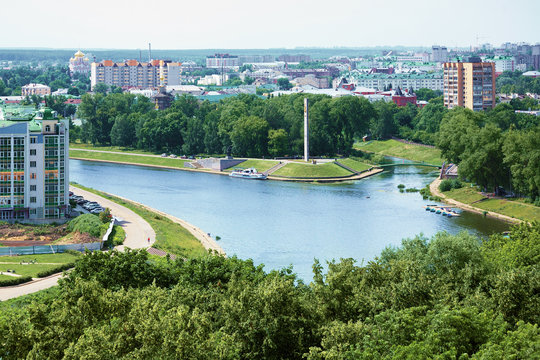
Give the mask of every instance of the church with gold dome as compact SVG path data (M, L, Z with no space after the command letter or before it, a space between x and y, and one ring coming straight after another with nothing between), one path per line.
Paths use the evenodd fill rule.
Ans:
M79 73L88 74L90 71L90 63L89 59L84 56L86 55L79 50L78 50L70 60L69 66L71 74Z

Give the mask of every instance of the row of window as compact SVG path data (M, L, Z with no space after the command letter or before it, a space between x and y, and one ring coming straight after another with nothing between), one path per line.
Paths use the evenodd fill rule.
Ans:
M4 137L0 137L0 146L4 146L11 145L11 138ZM24 137L14 137L13 140L13 145L24 145Z

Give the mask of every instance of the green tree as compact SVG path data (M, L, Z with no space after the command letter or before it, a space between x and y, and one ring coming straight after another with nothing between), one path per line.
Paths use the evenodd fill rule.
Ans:
M277 83L278 87L282 90L288 90L292 88L292 84L290 83L288 78L279 78L278 80L277 78Z
M103 83L97 83L94 87L93 89L94 93L99 94L97 93L101 94L106 95L109 90L109 86Z
M280 129L276 130L270 129L268 135L268 151L271 155L275 157L280 156L284 156L288 151L288 135L284 129Z
M267 154L268 133L269 129L267 121L255 116L243 116L236 121L230 136L232 143L234 153L242 156L255 157L260 157Z

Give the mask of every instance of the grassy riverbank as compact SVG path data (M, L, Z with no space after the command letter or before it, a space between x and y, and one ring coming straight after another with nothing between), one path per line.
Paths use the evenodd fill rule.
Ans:
M110 200L131 210L147 221L154 230L156 234L156 241L153 247L184 257L195 257L203 255L207 253L206 249L203 246L193 235L182 226L161 215L151 211L135 203L128 201L119 198L94 189L83 186L79 184L71 184L71 185L93 193Z
M102 151L121 152L137 154L150 155L161 155L153 152L132 148L129 148L117 146L95 146L91 144L75 143L70 143L70 149L96 150Z
M74 158L92 160L96 160L127 163L132 164L159 166L165 166L175 168L184 168L184 162L188 160L156 157L133 155L129 153L113 153L97 152L80 150L70 149L70 157Z
M138 165L161 166L169 167L179 169L184 169L184 162L191 160L165 158L154 156L141 156L127 151L115 153L88 151L87 150L97 150L110 149L110 151L116 151L117 149L113 147L106 148L85 146L85 150L73 148L70 149L70 157L78 159L124 163ZM308 178L325 178L351 176L353 173L333 163L321 163L316 165L299 161L300 162L291 162L272 174L272 176L281 177ZM276 160L254 159L249 159L237 165L236 167L248 168L252 167L256 168L260 173L268 170L280 162ZM363 171L368 169L373 166L353 159L339 159L341 163L357 171ZM233 168L225 170L225 172L230 172ZM198 171L207 171L204 169L198 169Z
M254 167L258 172L264 172L268 170L279 163L279 161L273 160L253 159L249 159L235 166L225 170L226 171L232 171L236 167L244 168L245 169Z
M434 165L441 165L443 161L441 157L441 153L439 149L427 147L419 145L407 144L394 140L390 140L380 141L374 140L364 143L355 143L354 148L358 150L382 155L391 156L407 159L414 161L423 162Z
M526 221L540 221L540 208L531 204L528 204L518 200L514 201L510 199L489 199L480 193L478 187L471 187L469 185L458 189L453 189L442 193L447 197L474 207L490 212L498 213L504 215L514 218Z
M336 177L349 176L353 175L353 173L333 163L314 164L300 163L289 163L272 174L272 176L292 177L315 178Z

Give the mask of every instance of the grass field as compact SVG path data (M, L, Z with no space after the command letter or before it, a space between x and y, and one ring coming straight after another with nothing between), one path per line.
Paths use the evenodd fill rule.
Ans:
M14 270L17 275L36 277L39 272L53 268L63 264L74 262L81 255L77 255L68 253L62 253L58 254L49 254L31 255L11 256L13 257L5 256L0 256L0 272L7 272L7 270ZM21 265L21 262L30 262L35 260L35 263Z
M364 143L355 143L354 148L359 150L383 155L399 157L402 158L420 162L424 162L435 165L441 165L443 161L441 157L441 153L439 149L431 148L418 145L407 144L394 140L379 141L375 140Z
M149 165L166 166L174 168L184 168L184 162L189 160L155 157L151 157L134 155L124 154L117 154L93 152L70 149L70 157L92 160L100 160L130 163L132 164Z
M272 167L279 163L279 161L271 160L267 160L251 159L243 162L233 167L224 170L229 172L233 170L234 170L235 167L239 167L247 169L252 167L254 168L259 172L264 172L268 170Z
M132 210L147 221L156 233L156 241L153 247L184 257L195 257L208 253L202 245L193 235L180 225L154 212L148 210L138 205L104 193L100 191L77 184L71 184L71 185L93 193L103 197Z
M139 154L154 155L160 155L153 152L142 150L131 148L122 147L116 146L93 146L92 144L70 143L70 149L82 149L97 150L104 151L123 152Z
M494 212L522 220L529 221L540 221L540 207L525 203L521 201L514 201L507 199L492 199L476 202L474 202L486 197L478 193L478 189L475 187L466 186L459 189L455 189L442 193L445 195L456 200L490 212Z
M353 175L351 172L333 163L327 163L315 165L311 164L289 163L272 174L272 176L293 177L314 178L333 177L337 177Z
M350 158L346 158L348 159L339 159L338 161L344 165L345 165L359 172L367 170L373 166Z

